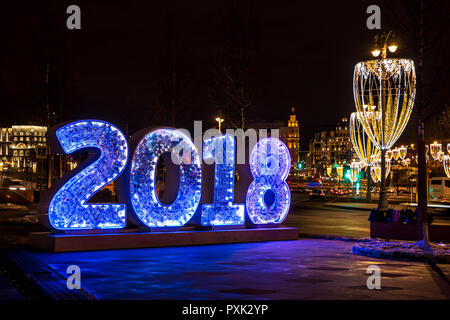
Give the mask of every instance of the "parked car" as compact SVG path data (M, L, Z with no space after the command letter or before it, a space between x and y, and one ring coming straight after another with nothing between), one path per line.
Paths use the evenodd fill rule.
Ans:
M24 185L22 180L18 179L15 179L5 178L3 184L4 187L9 189L10 190L14 191L17 190L25 191L26 189L25 185Z
M313 189L309 194L309 198L312 200L317 199L324 200L325 198L325 193L320 189Z

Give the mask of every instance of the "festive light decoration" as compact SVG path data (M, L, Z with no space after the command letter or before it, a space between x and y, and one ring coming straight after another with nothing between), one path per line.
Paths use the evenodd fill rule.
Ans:
M352 162L350 165L351 174L350 179L351 182L353 183L357 181L358 179L359 174L361 170L361 163L359 162Z
M136 215L141 222L148 227L177 227L182 226L188 222L195 212L200 201L202 181L201 163L197 149L190 139L182 133L173 129L157 129L145 135L136 148L133 156L130 173L130 197L133 208ZM179 184L178 193L175 200L171 204L165 205L160 202L156 193L156 188L155 177L158 158L164 154L172 153L176 145L183 145L183 160L179 166L168 166L167 170L179 169Z
M390 149L386 151L386 159L391 160L392 160L393 156L393 151Z
M355 112L350 115L350 123L349 127L350 131L350 136L353 147L361 163L360 167L363 166L368 166L372 165L371 159L375 158L379 156L380 150L376 148L375 144L370 140L368 136L365 132L361 122L359 119L360 113Z
M444 158L445 154L443 151L439 151L441 152L438 152L437 159L438 161L442 162Z
M338 177L341 178L343 177L343 166L337 166L336 169Z
M290 194L288 185L285 181L288 175L291 161L289 152L284 143L277 139L273 138L264 138L257 143L253 149L250 156L250 166L251 172L255 180L251 184L248 190L246 200L246 206L248 215L251 221L256 224L281 223L287 215L290 204Z
M372 180L376 183L380 182L381 180L381 160L379 157L374 163L372 167L371 168L371 174ZM389 176L391 164L391 161L386 159L386 172L385 176L386 178Z
M402 165L407 167L410 166L411 162L411 159L409 158L405 158L407 159L403 159L401 162Z
M439 154L442 150L442 144L441 144L436 141L429 145L429 151L431 155L434 160L438 160Z
M206 160L215 160L214 195L214 204L202 204L202 213L201 224L207 226L230 225L239 225L244 223L244 212L245 206L242 204L233 204L234 194L235 153L235 141L233 136L227 134L222 136L211 138L205 141L204 140L203 157Z
M450 153L450 143L447 143L447 151L449 155Z
M415 93L415 74L414 61L407 59L378 59L359 63L355 65L353 86L354 90L354 97L357 111L362 115L359 118L368 136L378 149L386 150L392 147L402 133L408 121L413 108Z
M415 163L418 164L418 156L416 155L415 157L414 155ZM426 156L426 162L428 162L430 158L428 154Z
M191 140L181 132L173 129L157 129L146 134L138 143L129 166L129 180L122 191L129 191L125 196L130 208L136 219L147 227L177 227L185 225L192 217L200 202L202 183L202 175L200 158L197 150ZM122 228L126 226L126 204L86 204L87 200L96 192L119 176L127 165L128 155L127 140L121 131L107 122L96 120L83 120L64 125L54 132L64 152L69 153L82 149L96 149L100 151L97 159L92 155L70 175L66 177L60 189L55 192L48 202L43 202L41 207L45 209L52 227L59 230L77 230ZM250 156L250 169L254 179L247 192L245 207L252 222L256 224L281 223L287 215L290 204L290 192L286 181L290 168L290 157L288 149L280 140L273 138L266 138L259 141L253 149ZM234 137L225 135L205 141L205 159L215 160L214 203L202 205L202 225L244 224L244 205L233 204L235 146ZM162 157L166 165L166 185L163 192L164 204L160 201L156 186L158 161ZM169 205L165 203L172 194L174 199ZM169 178L178 178L178 185ZM221 145L222 153L218 152Z
M402 147L398 148L399 152L399 155L402 160L405 159L405 158L407 154L407 147L401 146Z
M397 148L396 148L392 150L393 159L396 161L400 158L400 150Z
M328 177L330 177L331 179L332 167L327 167L326 170Z
M443 159L443 163L444 169L445 172L447 177L450 178L450 157L449 155L445 155Z
M68 179L54 195L48 206L48 218L52 227L59 230L124 228L126 224L126 204L85 204L90 197L103 187L117 178L126 166L128 154L128 148L127 141L123 133L113 125L103 121L95 120L84 120L70 123L58 129L55 134L65 153L69 154L80 149L93 148L100 150L100 157L93 162L89 160L80 172Z

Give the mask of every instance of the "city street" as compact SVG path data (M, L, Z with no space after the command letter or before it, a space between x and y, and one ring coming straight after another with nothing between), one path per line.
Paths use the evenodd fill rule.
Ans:
M298 228L301 234L309 234L348 237L366 238L370 236L369 210L363 210L347 209L327 206L327 202L334 200L336 198L327 198L324 200L309 200L309 196L304 193L299 193L291 192L292 199L291 210L284 223L285 225ZM439 215L435 217L434 223L439 224L450 224L450 216ZM361 207L367 207L367 204L360 204ZM373 203L373 208L377 207L377 203Z

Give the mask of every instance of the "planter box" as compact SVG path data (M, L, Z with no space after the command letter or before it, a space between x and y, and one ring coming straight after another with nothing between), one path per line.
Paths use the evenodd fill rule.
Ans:
M371 238L379 238L393 240L418 241L417 232L417 224L388 223L378 222L371 222L370 227L370 234ZM431 225L429 228L430 241L435 242L443 242L450 243L450 226L442 225Z

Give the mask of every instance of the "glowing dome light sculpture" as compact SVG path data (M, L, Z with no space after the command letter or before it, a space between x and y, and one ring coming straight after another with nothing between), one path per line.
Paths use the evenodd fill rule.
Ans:
M447 177L450 178L450 156L446 155L445 155L443 159L443 163L444 169L445 172Z
M350 131L350 136L353 147L361 163L360 167L371 166L372 164L372 159L379 157L380 151L370 139L365 132L361 122L359 119L359 113L355 112L350 115L350 123L349 127Z
M351 174L350 179L351 182L353 183L357 181L358 179L359 174L361 170L361 163L359 162L352 162L350 165Z
M381 160L379 157L378 159L374 161L374 165L371 168L371 172L372 180L376 183L381 181ZM385 178L387 178L389 176L391 164L391 161L386 159L386 169Z
M398 147L399 153L399 155L402 160L406 158L407 152L407 147L403 146L402 145L399 149Z
M386 159L391 160L392 160L393 156L393 151L390 149L386 151Z
M410 166L411 162L411 159L409 158L405 158L407 159L403 159L401 162L402 165L407 167Z
M434 160L438 160L439 152L443 151L442 150L442 144L441 144L436 141L434 141L431 145L430 143L429 149L430 153Z
M343 166L337 166L336 168L337 174L339 178L339 179L343 178Z
M381 150L381 171L386 172L385 155L387 150L392 147L402 134L409 120L414 105L416 78L414 63L411 59L376 59L363 62L357 63L354 70L353 85L354 97L356 109L361 115L360 119L366 133L377 148ZM385 178L382 176L378 209L386 211L388 206L385 182Z
M400 150L397 148L396 148L392 150L393 159L396 161L400 158Z
M409 120L413 107L415 95L415 91L416 75L413 61L408 59L376 59L356 64L354 72L354 81L353 85L356 108L362 115L360 119L367 134L379 149L384 150L391 148L401 135Z
M330 177L331 179L332 167L327 167L326 170L328 177Z

